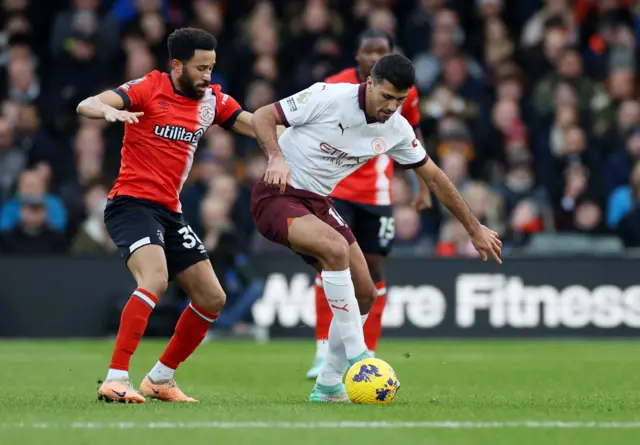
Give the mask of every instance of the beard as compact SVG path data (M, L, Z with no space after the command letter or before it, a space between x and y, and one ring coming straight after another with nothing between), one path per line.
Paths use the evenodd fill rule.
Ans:
M208 86L208 82L201 82L194 85L185 69L182 74L177 80L180 89L183 94L188 97L194 99L200 99L204 96L204 91L200 92L196 88L201 86L205 87Z

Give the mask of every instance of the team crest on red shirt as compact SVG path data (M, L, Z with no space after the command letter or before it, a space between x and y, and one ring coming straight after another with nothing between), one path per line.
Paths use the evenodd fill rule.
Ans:
M379 155L385 152L387 147L386 148L386 144L383 139L379 138L375 138L372 142L372 148L374 152L375 153Z

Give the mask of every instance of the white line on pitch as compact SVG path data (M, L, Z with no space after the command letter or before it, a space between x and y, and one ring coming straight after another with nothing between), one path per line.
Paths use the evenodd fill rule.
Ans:
M537 429L640 429L640 421L618 422L577 421L544 421L525 420L521 421L487 421L483 422L461 421L427 421L405 422L401 421L377 422L353 421L331 422L201 422L194 421L188 422L75 422L71 423L53 422L42 422L0 423L0 429L146 429L307 429L311 428L324 429L471 429L495 429L514 428Z

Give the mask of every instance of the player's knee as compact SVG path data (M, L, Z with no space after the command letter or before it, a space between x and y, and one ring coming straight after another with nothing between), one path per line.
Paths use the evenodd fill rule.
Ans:
M162 296L167 289L168 285L168 274L166 269L159 268L155 269L142 271L137 278L137 285L142 288L150 292L158 298Z
M320 259L324 270L344 270L348 268L350 255L349 246L346 240L341 236L338 233L337 236L323 242L321 249L321 257Z
M192 300L196 302L200 307L210 313L219 313L223 308L226 302L226 293L220 288L215 289L209 289L202 291L190 296Z

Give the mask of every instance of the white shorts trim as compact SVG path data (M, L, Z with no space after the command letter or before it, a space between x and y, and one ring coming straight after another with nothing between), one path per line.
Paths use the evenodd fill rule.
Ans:
M151 244L151 240L150 237L145 237L133 243L129 248L130 253L132 253L139 248L146 245Z

